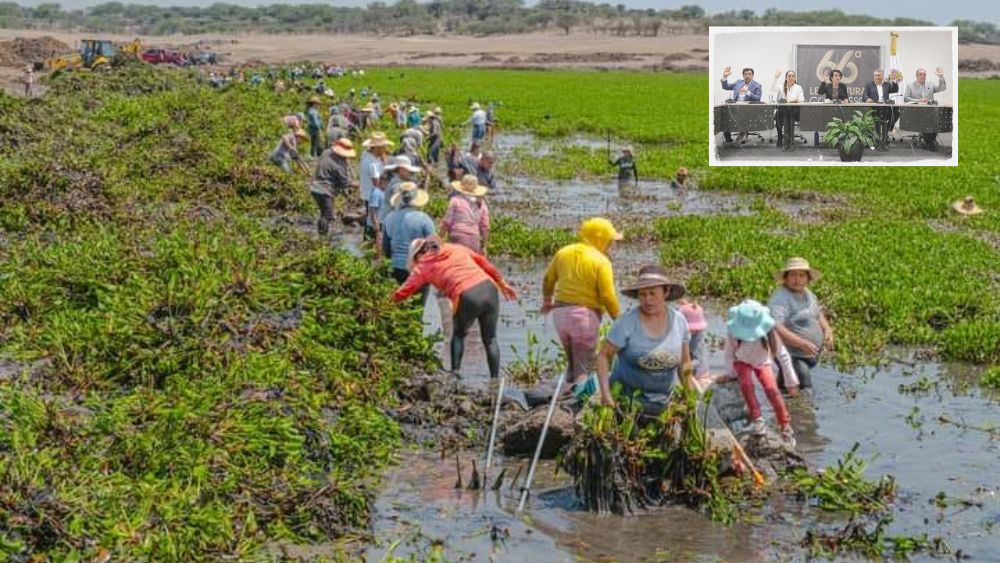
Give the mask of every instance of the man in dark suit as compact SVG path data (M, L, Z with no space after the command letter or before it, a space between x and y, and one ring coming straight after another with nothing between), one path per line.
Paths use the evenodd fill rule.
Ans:
M721 83L723 89L733 91L730 99L734 101L761 101L762 95L762 88L761 84L753 80L754 72L753 68L745 68L742 70L743 80L730 84L727 77L731 74L731 66L725 66L723 73L723 77ZM727 130L724 134L724 138L726 142L732 142L731 133ZM740 137L741 141L746 136L746 132L741 132Z
M871 103L888 103L890 93L899 93L899 82L885 82L883 69L875 69L874 74L874 80L866 84L862 96L863 101ZM888 135L898 116L898 109L887 107L877 109L876 129L880 140L878 150L888 151ZM895 70L892 75L896 75Z

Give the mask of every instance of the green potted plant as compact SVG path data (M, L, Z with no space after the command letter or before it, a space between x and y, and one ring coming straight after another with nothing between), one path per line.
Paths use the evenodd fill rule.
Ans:
M861 161L865 147L874 147L878 140L875 124L875 119L873 110L868 110L863 115L861 111L856 111L853 119L846 121L839 118L835 118L827 124L827 131L824 139L829 146L838 149L842 161Z

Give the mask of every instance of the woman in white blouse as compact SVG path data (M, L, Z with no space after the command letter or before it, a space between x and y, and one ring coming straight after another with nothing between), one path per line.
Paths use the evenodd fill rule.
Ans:
M795 135L794 124L799 118L799 108L795 107L779 106L775 115L775 122L778 135L778 141L777 146L789 151L794 149L794 139ZM785 74L785 81L780 81L781 71L777 70L775 76L775 80L772 90L776 100L781 103L801 103L805 101L804 94L801 86L796 83L796 73L792 70L788 70Z

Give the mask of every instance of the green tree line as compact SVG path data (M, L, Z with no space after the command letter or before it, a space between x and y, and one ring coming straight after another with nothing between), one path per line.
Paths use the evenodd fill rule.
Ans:
M95 32L113 32L152 35L173 34L258 32L279 33L346 33L402 35L425 34L458 34L483 35L558 30L568 33L575 30L605 35L630 36L657 36L661 34L706 33L709 26L737 25L746 26L909 26L934 25L929 22L904 17L883 18L845 13L839 10L805 11L787 11L770 8L759 13L753 10L735 10L708 15L699 5L687 5L674 9L631 9L622 4L592 3L575 0L542 0L533 6L526 6L522 0L399 0L393 4L375 1L364 7L341 7L319 4L278 4L256 7L219 3L204 7L160 6L110 2L83 9L67 10L57 3L44 3L30 8L14 2L0 2L0 27L62 29ZM1000 31L994 23L959 20L950 24L958 27L960 41L1000 43Z

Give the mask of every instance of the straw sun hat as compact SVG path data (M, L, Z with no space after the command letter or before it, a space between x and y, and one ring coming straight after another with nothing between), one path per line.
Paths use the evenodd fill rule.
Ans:
M400 206L404 196L410 194L410 206L420 208L425 206L429 200L429 195L425 190L419 189L417 185L413 182L402 182L399 186L397 191L393 195L390 200L390 204L394 207Z
M822 277L822 273L819 271L811 267L808 261L799 257L794 257L789 259L784 267L775 273L775 280L780 283L783 281L787 272L799 270L808 272L809 276L811 282L815 282Z
M356 158L356 153L353 144L348 138L340 138L333 144L332 149L333 153L344 158Z
M412 165L409 157L405 155L396 155L391 158L389 164L385 165L383 170L393 170L404 169L412 173L418 173L422 171L422 169Z
M394 146L393 142L389 140L383 132L374 132L369 139L365 140L362 144L363 148L385 147Z
M963 215L976 215L982 213L983 209L978 206L973 196L967 196L964 198L953 202L952 207L959 213Z
M457 191L466 195L478 197L482 197L488 193L488 187L479 184L477 175L467 174L462 177L460 181L455 181L451 182L451 187Z
M637 298L640 289L662 286L664 287L667 301L673 301L678 299L684 295L685 289L683 285L671 282L666 272L662 267L655 265L648 265L642 267L637 278L621 290L623 294L633 299Z

